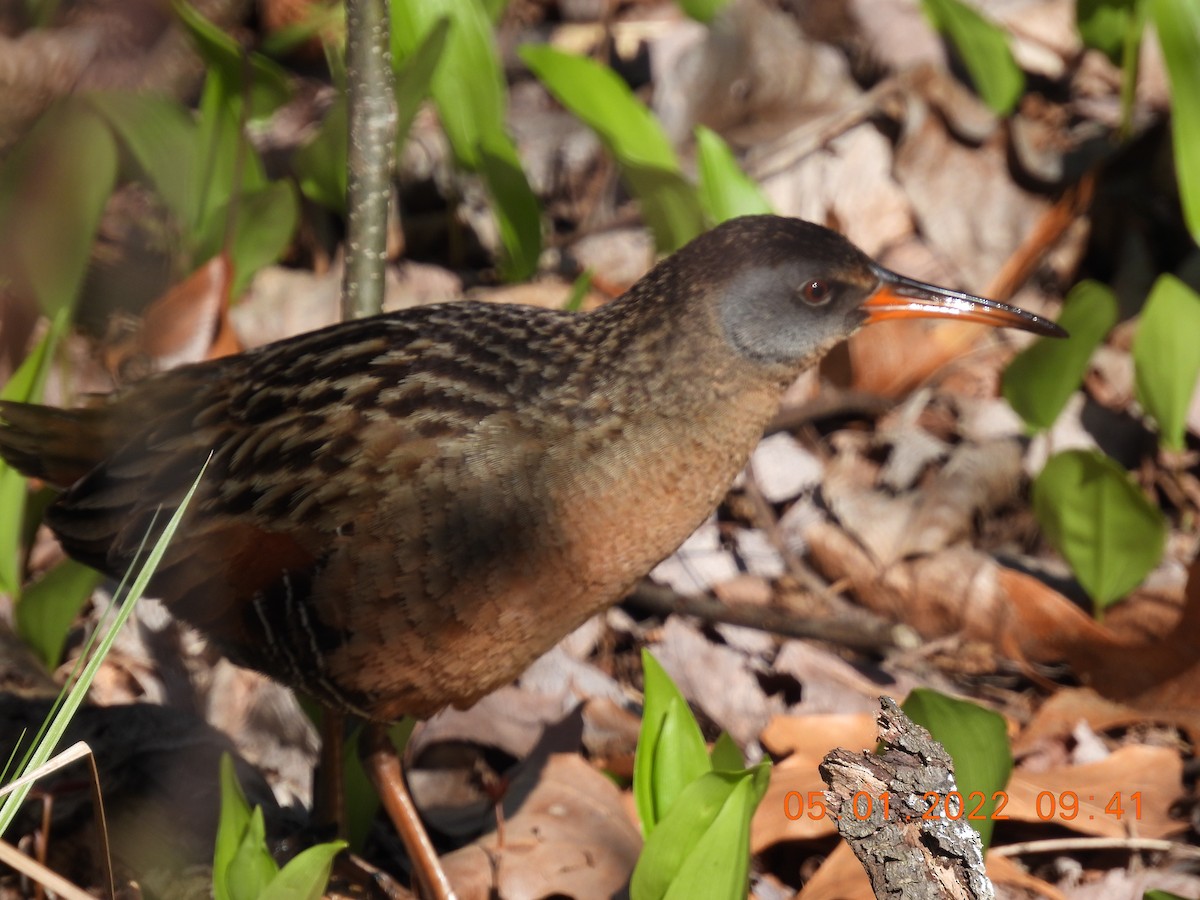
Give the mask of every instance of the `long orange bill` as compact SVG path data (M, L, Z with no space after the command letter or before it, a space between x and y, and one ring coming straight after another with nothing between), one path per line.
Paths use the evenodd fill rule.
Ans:
M979 297L938 287L913 280L876 266L875 271L880 283L876 291L863 302L862 308L868 315L867 324L898 318L950 318L993 326L1015 327L1044 336L1060 338L1067 337L1067 332L1055 323L1019 308Z

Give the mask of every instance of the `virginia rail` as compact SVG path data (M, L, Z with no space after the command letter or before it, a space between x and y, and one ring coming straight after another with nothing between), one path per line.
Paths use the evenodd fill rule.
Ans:
M70 411L13 403L0 403L0 454L21 471L64 488L45 517L69 555L116 577L129 567L156 510L172 511L211 452L207 475L151 586L175 614L198 628L232 659L317 698L328 707L381 723L469 704L512 678L588 617L617 601L712 512L749 456L788 385L832 346L869 322L898 317L949 317L1059 336L1058 326L1023 310L909 280L882 269L837 233L800 220L757 215L726 222L663 261L621 298L588 315L467 301L430 306L340 324L233 356L173 370L125 388L98 405Z

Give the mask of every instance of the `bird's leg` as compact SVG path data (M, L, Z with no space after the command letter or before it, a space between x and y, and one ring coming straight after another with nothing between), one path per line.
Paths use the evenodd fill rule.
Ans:
M344 767L345 717L342 713L326 707L322 709L320 732L321 743L320 754L313 781L313 821L320 826L335 824L338 838L344 838L346 834L346 817L343 773Z
M364 768L374 785L411 858L415 875L420 883L422 896L435 900L458 900L437 857L436 852L422 823L404 779L399 756L384 726L376 723L366 723L360 738L360 747Z

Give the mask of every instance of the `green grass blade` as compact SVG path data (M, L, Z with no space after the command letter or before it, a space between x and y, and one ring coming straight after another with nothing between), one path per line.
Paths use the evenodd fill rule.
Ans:
M80 676L64 699L27 763L27 767L37 767L48 759L65 732L71 718L83 701L98 670L121 628L132 613L138 599L142 596L170 541L179 525L207 467L206 463L164 529L134 580L113 622L82 669ZM0 809L0 837L7 830L28 794L31 785L26 785L8 795Z

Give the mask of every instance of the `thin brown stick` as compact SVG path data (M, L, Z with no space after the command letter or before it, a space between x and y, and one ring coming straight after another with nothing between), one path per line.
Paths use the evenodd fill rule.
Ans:
M364 768L377 789L384 807L396 828L411 858L414 872L421 884L423 896L440 900L456 900L456 895L441 865L404 780L399 757L383 725L370 723L364 727L360 741Z
M692 616L706 622L716 622L751 628L786 637L818 640L849 648L879 652L893 648L910 648L920 643L913 630L907 626L884 622L866 614L853 620L816 620L779 607L724 603L718 599L704 595L686 596L650 581L643 581L630 595L626 601L645 611L664 616L671 614Z

